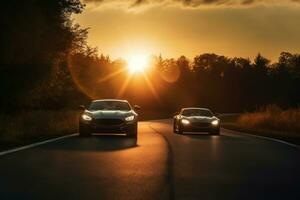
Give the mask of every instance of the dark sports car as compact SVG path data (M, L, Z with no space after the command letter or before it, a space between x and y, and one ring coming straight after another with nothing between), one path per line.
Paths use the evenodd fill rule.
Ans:
M220 131L220 121L209 109L203 108L183 108L178 114L174 116L174 122L173 127L174 133L177 133L182 134L185 132L208 132L211 134L215 135L219 135Z
M79 132L81 136L89 136L93 133L125 133L128 137L137 138L138 115L128 102L128 101L124 100L108 99L102 100L96 100L91 102L90 106L84 110L80 117L79 122ZM135 106L134 108L139 110L139 106Z

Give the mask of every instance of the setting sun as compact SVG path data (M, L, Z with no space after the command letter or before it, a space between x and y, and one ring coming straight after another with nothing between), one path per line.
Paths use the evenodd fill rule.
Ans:
M128 60L128 69L130 73L138 73L142 72L147 68L149 63L149 59L148 56L144 55L133 55L135 56L131 56Z

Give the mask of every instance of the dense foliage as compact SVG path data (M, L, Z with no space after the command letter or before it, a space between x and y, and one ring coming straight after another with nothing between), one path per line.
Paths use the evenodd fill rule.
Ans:
M0 21L1 25L0 40L0 89L2 93L0 100L0 105L2 110L6 110L19 109L27 107L39 107L46 104L49 99L61 99L51 103L57 106L64 106L62 99L72 95L71 93L76 93L76 88L73 86L72 79L68 78L67 59L71 52L79 48L83 48L86 30L82 29L71 21L71 15L80 13L84 7L79 0L28 0L24 1L16 0L9 0L1 3Z
M126 69L117 74L112 74L126 66L121 62L112 62L108 57L100 56L102 57L93 56L87 57L78 55L74 57L73 61L74 75L82 90L87 94L93 98L119 97L128 99L136 103L141 104L147 108L155 109L174 110L182 106L204 106L210 107L219 112L236 112L254 109L263 105L274 103L284 107L294 107L299 105L300 99L300 55L283 52L280 56L278 62L271 64L269 60L258 54L253 62L245 58L230 58L213 54L203 54L195 57L192 62L183 56L177 59L164 59L161 57L153 57L152 65L145 73L145 75L138 74L132 75L125 91L120 94L122 88L129 76ZM150 81L152 87L148 86Z
M147 110L158 110L173 111L181 106L201 106L210 107L217 112L233 112L254 109L259 106L274 103L285 107L298 106L300 101L300 55L283 52L276 63L270 63L270 61L259 54L252 63L248 58L230 58L214 54L201 54L190 60L183 56L177 59L165 59L160 56L153 58L150 67L142 74L129 74L123 61L113 61L108 57L98 55L97 51L86 44L87 30L72 22L71 15L82 12L84 5L78 0L29 0L25 1L12 0L1 3L0 21L2 30L0 34L0 89L2 93L0 100L0 107L2 111L37 109L58 109L75 106L91 99L100 98L123 98L142 106Z

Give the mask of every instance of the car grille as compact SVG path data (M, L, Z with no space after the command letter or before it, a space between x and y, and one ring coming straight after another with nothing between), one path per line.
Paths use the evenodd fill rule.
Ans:
M193 126L202 127L209 127L210 125L210 123L202 122L193 122L192 124Z
M121 119L96 119L95 122L97 125L119 125L123 123L123 120Z

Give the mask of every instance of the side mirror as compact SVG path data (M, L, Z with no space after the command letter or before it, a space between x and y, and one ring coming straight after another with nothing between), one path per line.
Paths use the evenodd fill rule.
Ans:
M140 110L142 108L140 106L136 105L134 105L134 110Z
M83 105L81 105L80 104L79 109L83 111L84 109L85 111L85 106Z
M220 116L220 113L215 113L215 116L218 117Z
M178 111L174 113L174 116L179 115L180 111L179 113Z

